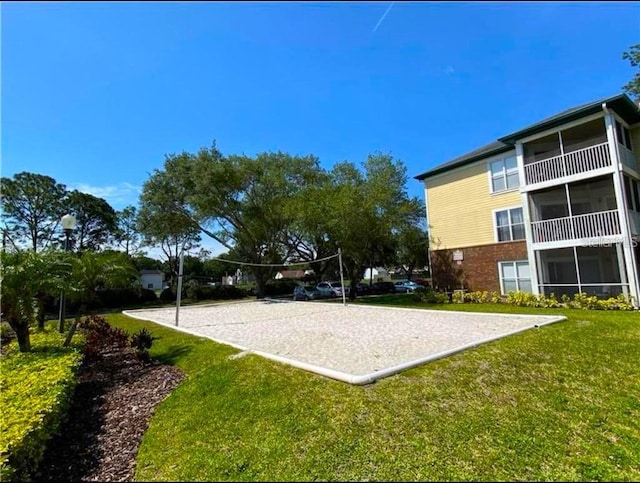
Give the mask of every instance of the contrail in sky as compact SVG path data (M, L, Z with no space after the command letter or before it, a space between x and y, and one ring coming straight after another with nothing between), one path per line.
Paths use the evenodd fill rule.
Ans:
M387 9L378 21L374 28L373 28L372 32L376 32L379 27L386 17L392 8L395 2L391 2L391 3Z

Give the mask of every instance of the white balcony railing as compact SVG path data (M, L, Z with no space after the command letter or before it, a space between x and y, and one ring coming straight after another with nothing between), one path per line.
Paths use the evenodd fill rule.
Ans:
M525 175L526 184L534 184L565 177L606 167L611 165L611 161L607 142L561 155L527 164L524 165Z
M532 222L533 239L534 243L552 242L570 240L589 239L601 237L612 236L621 234L619 219L617 210L606 211L591 213L542 221Z
M626 147L618 143L618 148L621 162L628 167L634 170L638 169L634 153Z

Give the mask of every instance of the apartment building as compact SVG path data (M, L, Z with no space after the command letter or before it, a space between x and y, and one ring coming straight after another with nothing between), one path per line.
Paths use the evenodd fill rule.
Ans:
M640 301L640 109L627 95L618 95L564 111L414 177L424 183L427 218L433 240L432 259L442 249L453 256L452 266L461 270L460 284L471 290L499 291L504 294L513 290L560 295L581 292L607 297L622 293ZM434 281L437 285L438 274L434 270Z

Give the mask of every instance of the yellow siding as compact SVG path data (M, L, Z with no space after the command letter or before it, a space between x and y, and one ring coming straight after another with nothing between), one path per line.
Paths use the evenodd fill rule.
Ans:
M518 189L498 194L491 194L489 177L487 173L487 161L483 160L433 177L426 180L426 190L429 227L435 243L440 240L440 248L455 248L496 243L492 210L496 209L521 205L521 196Z

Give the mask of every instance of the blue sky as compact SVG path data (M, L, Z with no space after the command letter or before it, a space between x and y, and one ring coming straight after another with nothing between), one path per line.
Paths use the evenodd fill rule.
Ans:
M224 154L254 154L278 149L293 154L315 154L327 169L340 160L362 162L373 151L389 152L407 165L409 194L423 198L421 186L413 176L538 120L572 106L619 93L634 73L629 63L621 59L622 52L640 40L640 6L633 2L323 2L319 3L271 2L72 2L48 3L2 2L1 9L2 31L2 177L25 171L49 175L68 186L104 197L117 209L136 203L140 187L154 169L162 169L165 154L196 150L215 141Z

